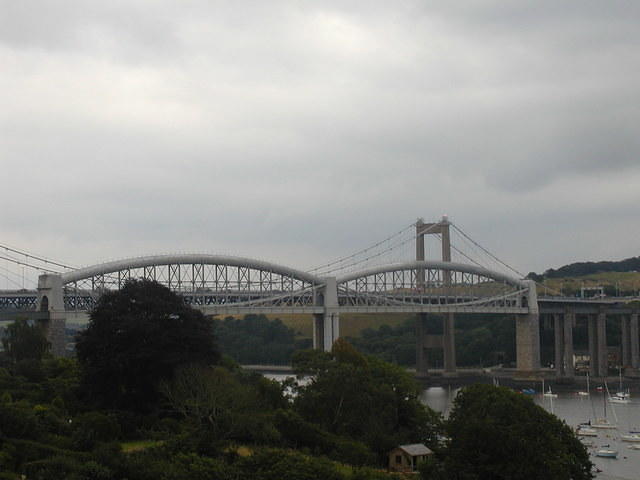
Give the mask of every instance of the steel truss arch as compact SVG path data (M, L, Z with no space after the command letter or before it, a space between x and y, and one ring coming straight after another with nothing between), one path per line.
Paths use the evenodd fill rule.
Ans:
M347 311L370 307L383 307L388 310L407 311L463 311L470 308L479 310L488 308L494 311L524 311L528 309L527 301L530 285L528 281L519 279L480 267L450 262L430 261L415 261L372 268L337 278L340 308Z
M121 288L127 280L135 278L155 280L182 295L187 303L206 309L212 309L223 306L234 306L309 307L314 305L316 290L324 285L322 280L314 275L281 265L251 258L205 254L176 254L147 256L120 260L92 266L61 274L65 290L65 305L68 310L89 310L103 292Z

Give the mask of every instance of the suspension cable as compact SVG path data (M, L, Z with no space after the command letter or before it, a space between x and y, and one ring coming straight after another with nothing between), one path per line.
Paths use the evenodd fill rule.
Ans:
M7 274L9 274L13 275L17 277L18 275L10 270L7 269L3 267L0 267L1 268L3 269L5 273L0 272L0 276L4 277L6 280L14 284L20 288L22 288L22 284L12 278Z
M25 257L40 261L49 264L67 269L74 270L77 268L72 266L71 266L60 263L46 258L42 256L34 255L27 252L16 249L0 243L0 249L1 249L25 256Z
M486 266L482 264L470 257L461 250L456 247L451 241L450 244L451 248L468 260L477 266L484 268L486 268ZM440 233L436 233L437 238L441 241L442 241L441 235Z
M456 230L467 239L500 264L517 274L523 279L525 275L501 260L481 245L470 237L458 227L452 223L453 228Z
M375 254L369 256L357 261L337 267L333 269L327 270L320 273L325 274L335 272L348 269L360 264L381 256L412 241L414 241L418 234L415 234L405 240L395 244L391 245L385 249ZM434 223L434 224L425 229L420 233L421 235L427 233L431 230L439 226L439 225ZM415 223L401 231L403 232L416 225ZM384 242L378 242L377 246L378 245ZM397 236L399 234L395 234L393 237ZM369 250L374 247L371 247L366 250Z
M7 260L13 263L31 268L35 270L48 272L49 273L53 273L60 274L61 272L40 266L33 265L24 261L22 261L13 258L0 255L0 259L1 259Z
M327 264L316 267L308 271L310 273L316 272L340 263L355 257L363 253L365 253L396 237L408 230L417 224L414 222L401 230L386 238L362 250L356 252L352 254L338 259ZM336 269L332 270L328 270L328 272L335 271Z

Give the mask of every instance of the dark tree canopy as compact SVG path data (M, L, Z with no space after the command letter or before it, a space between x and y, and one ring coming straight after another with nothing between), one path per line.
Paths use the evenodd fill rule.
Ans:
M562 266L557 269L550 268L541 275L539 275L534 272L529 272L528 277L537 281L541 281L545 278L557 278L581 276L604 272L631 272L640 271L640 257L632 257L618 261L579 262Z
M440 478L485 480L494 479L524 480L547 479L563 479L584 480L592 478L591 470L592 466L586 449L567 424L535 404L530 398L503 387L495 387L487 385L473 385L462 390L455 399L454 406L447 424L447 432L450 440L444 451L444 467L441 471ZM432 478L436 475L427 475L426 478Z
M78 359L83 371L83 387L92 398L105 406L141 411L148 410L158 399L157 387L160 381L171 377L176 367L187 364L212 365L219 357L212 331L212 323L200 312L185 304L182 298L156 282L145 280L131 280L121 290L103 295L92 312L89 327L78 335L76 347Z
M382 458L392 448L400 444L422 442L432 444L438 431L440 418L436 413L421 404L419 397L419 387L413 378L403 369L374 357L361 354L343 339L335 341L332 353L313 351L299 351L294 356L294 367L298 373L309 373L315 376L308 385L301 387L295 400L294 409L306 420L315 423L332 434L351 438L364 443Z
M296 333L293 329L288 327L279 319L270 320L264 315L249 314L240 319L232 317L227 317L222 320L214 320L214 332L220 343L222 353L231 357L240 364L276 364L289 365L294 351L300 349L311 348L311 339L296 339Z
M6 327L5 335L2 340L3 346L8 356L12 361L17 362L24 360L40 360L50 347L50 343L47 340L43 328L37 324L30 324L26 319L18 319Z

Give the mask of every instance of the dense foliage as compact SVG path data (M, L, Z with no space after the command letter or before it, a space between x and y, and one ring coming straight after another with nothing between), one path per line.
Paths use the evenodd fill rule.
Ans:
M365 444L382 459L389 450L400 444L422 442L433 445L439 426L439 416L419 402L419 389L413 378L402 368L385 362L375 357L362 355L344 340L338 339L331 353L312 351L299 352L294 358L294 367L300 373L314 374L310 384L300 388L294 403L294 409L307 421L314 422L333 434L352 438Z
M0 356L0 479L43 479L96 480L261 479L333 479L338 480L387 479L396 477L380 471L378 452L346 430L339 434L299 412L297 401L284 391L290 387L241 369L227 357L219 359L214 347L211 324L163 287L150 282L130 282L119 292L105 295L94 311L89 328L79 336L78 360L33 356L17 359L4 352ZM385 410L387 397L378 397L359 404L359 409ZM369 374L361 370L350 377L359 384L367 384L360 376ZM298 386L301 397L307 386ZM321 393L328 399L336 392ZM425 432L429 425L418 426Z
M379 466L376 456L367 446L353 438L332 434L316 423L303 419L294 409L282 386L259 375L246 372L228 363L210 368L194 365L179 366L171 380L165 380L159 388L167 402L145 414L109 409L97 409L85 403L80 395L80 371L74 360L45 358L28 371L29 377L7 358L0 369L0 470L0 478L18 480L24 474L30 479L106 480L259 479L333 479L338 480L391 479L397 477L377 470Z
M446 427L449 440L440 452L439 460L424 467L424 479L507 480L563 479L584 480L592 478L591 470L592 466L586 448L564 422L537 405L528 397L505 388L486 385L473 385L462 390L457 396Z
M534 437L550 445L539 450L549 458L531 461L551 479L572 471L575 479L582 479L584 464L574 436L568 428L552 416L540 414L529 400L470 389L458 398L451 420L446 426L451 441L442 446L443 420L419 401L419 387L403 368L361 353L340 339L330 353L309 350L296 353L294 363L298 371L313 376L281 384L244 370L225 357L216 362L210 326L162 288L147 282L132 282L119 294L108 295L97 307L80 349L82 359L22 358L18 360L3 352L0 360L0 479L137 480L238 480L247 479L270 480L385 480L401 478L382 470L389 450L399 444L424 442L439 453L439 457L424 468L430 478L467 471L465 478L507 478L488 475L489 467L515 474L509 478L540 478L515 476L525 458L509 445L508 456L490 457L504 441L527 447ZM108 401L96 401L98 391L108 396ZM118 361L132 371L119 370ZM466 449L481 453L468 455Z
M296 332L282 323L279 319L270 320L264 315L247 315L240 319L228 317L222 320L214 320L214 331L223 353L231 357L242 365L261 364L286 365L290 364L293 351L311 347L311 339L296 339Z
M549 269L540 275L534 272L528 273L528 278L541 282L544 278L559 278L581 276L604 272L635 272L640 271L640 257L632 257L619 261L580 262L573 263L563 266L557 269Z
M82 368L84 389L91 399L103 406L141 411L150 410L158 397L156 386L160 380L170 378L175 368L181 365L192 363L207 365L215 363L219 357L212 332L211 322L201 312L186 305L181 297L156 282L145 280L133 280L126 283L121 290L104 294L92 311L88 328L78 334L76 345L77 358Z
M25 319L19 319L6 327L2 341L3 347L9 358L16 362L29 359L34 360L40 360L50 347L50 343L46 339L44 331L41 325L30 323Z
M507 363L515 361L515 325L512 318L501 316L479 315L456 315L456 350L457 364L461 366L494 365L500 363ZM415 319L411 319L398 326L383 325L377 329L368 328L363 330L360 337L351 337L347 340L364 353L377 356L387 361L406 366L415 366L416 335L415 330ZM431 315L428 319L427 329L431 333L442 333L442 320L439 316ZM442 366L441 352L430 351L429 365Z

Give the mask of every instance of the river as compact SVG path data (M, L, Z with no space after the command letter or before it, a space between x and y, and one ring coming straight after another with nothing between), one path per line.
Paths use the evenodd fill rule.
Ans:
M629 449L630 444L620 440L620 435L628 434L629 430L640 430L640 394L634 393L629 404L606 404L607 417L611 423L616 423L619 428L615 430L600 430L597 437L587 437L586 441L593 441L593 446L588 447L592 462L602 472L597 478L615 480L613 479L640 480L640 450ZM534 402L565 421L570 427L575 427L581 423L598 418L602 418L604 414L604 395L592 390L590 397L579 396L574 392L559 392L557 398L544 397L539 393L532 395ZM447 417L458 389L431 387L422 391L420 398L423 403ZM595 457L596 450L604 445L608 445L619 452L617 459ZM267 377L280 381L292 375L285 374L266 374Z
M586 437L593 442L593 446L588 448L593 464L606 475L597 478L616 478L632 480L640 480L640 450L629 449L630 444L620 440L620 435L628 434L629 430L640 430L640 397L636 394L629 404L606 404L607 417L611 423L617 423L619 428L615 430L600 430L597 437ZM598 418L602 418L604 414L604 398L602 394L593 391L589 397L578 396L575 392L559 392L557 398L543 397L540 393L532 395L534 402L564 420L570 427L575 427L581 423ZM430 407L446 416L451 408L452 401L457 391L438 387L433 387L422 391L421 400ZM617 459L595 457L596 450L604 445L608 445L619 452Z

